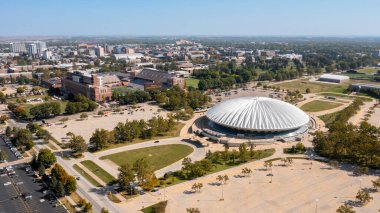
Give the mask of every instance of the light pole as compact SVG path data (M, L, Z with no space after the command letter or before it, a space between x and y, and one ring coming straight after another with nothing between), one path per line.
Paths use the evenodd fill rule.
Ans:
M315 199L315 205L316 203L315 208L315 213L319 212L318 211L318 205L319 199L317 199L319 198Z
M362 189L362 180L364 179L360 178L359 180L360 188L358 189Z
M224 201L224 195L223 182L221 185L221 197L220 201Z

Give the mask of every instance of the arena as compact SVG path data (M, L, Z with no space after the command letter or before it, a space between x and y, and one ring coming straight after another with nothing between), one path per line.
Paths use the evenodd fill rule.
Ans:
M208 110L205 115L196 120L193 126L193 131L212 140L223 143L232 143L232 141L238 144L249 139L255 142L268 143L268 142L292 140L302 136L308 129L312 122L307 114L297 107L289 103L279 100L266 97L242 97L228 100L217 104Z

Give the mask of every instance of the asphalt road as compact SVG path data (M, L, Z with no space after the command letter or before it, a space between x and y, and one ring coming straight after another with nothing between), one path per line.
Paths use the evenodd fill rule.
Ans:
M54 207L55 200L49 201L46 196L42 192L43 187L42 183L38 182L33 182L34 178L30 175L26 173L24 164L20 164L13 166L16 173L15 177L11 177L6 174L2 174L0 177L0 212L3 213L11 212L13 213L17 212L23 213L30 212L43 212L62 213L67 212L62 206ZM32 194L32 199L26 200L20 195L26 192Z

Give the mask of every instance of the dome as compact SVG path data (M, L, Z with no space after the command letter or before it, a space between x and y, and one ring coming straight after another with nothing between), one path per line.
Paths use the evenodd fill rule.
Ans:
M234 129L255 132L275 132L286 131L296 129L308 124L309 120L309 116L299 108L289 103L274 99L265 97L240 97L242 98L231 99L220 103L212 107L206 114L207 118L213 122L222 126Z

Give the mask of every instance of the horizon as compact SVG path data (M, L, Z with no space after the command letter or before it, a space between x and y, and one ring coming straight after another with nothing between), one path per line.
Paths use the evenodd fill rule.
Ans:
M380 29L375 27L380 19L380 14L376 11L380 6L380 2L373 0L356 1L352 0L337 0L332 2L327 0L315 0L304 2L300 2L296 0L283 0L279 2L248 1L238 0L225 0L219 1L215 0L203 1L197 0L190 2L179 2L172 0L162 2L150 1L126 2L117 0L110 2L98 0L89 2L68 0L69 1L51 3L45 0L33 1L20 0L19 1L3 3L3 11L0 16L3 20L12 19L3 23L4 32L0 33L0 37L56 36L74 37L83 36L105 36L118 37L122 36L139 37L155 36L202 37L327 37L380 37ZM14 15L17 10L17 16Z

